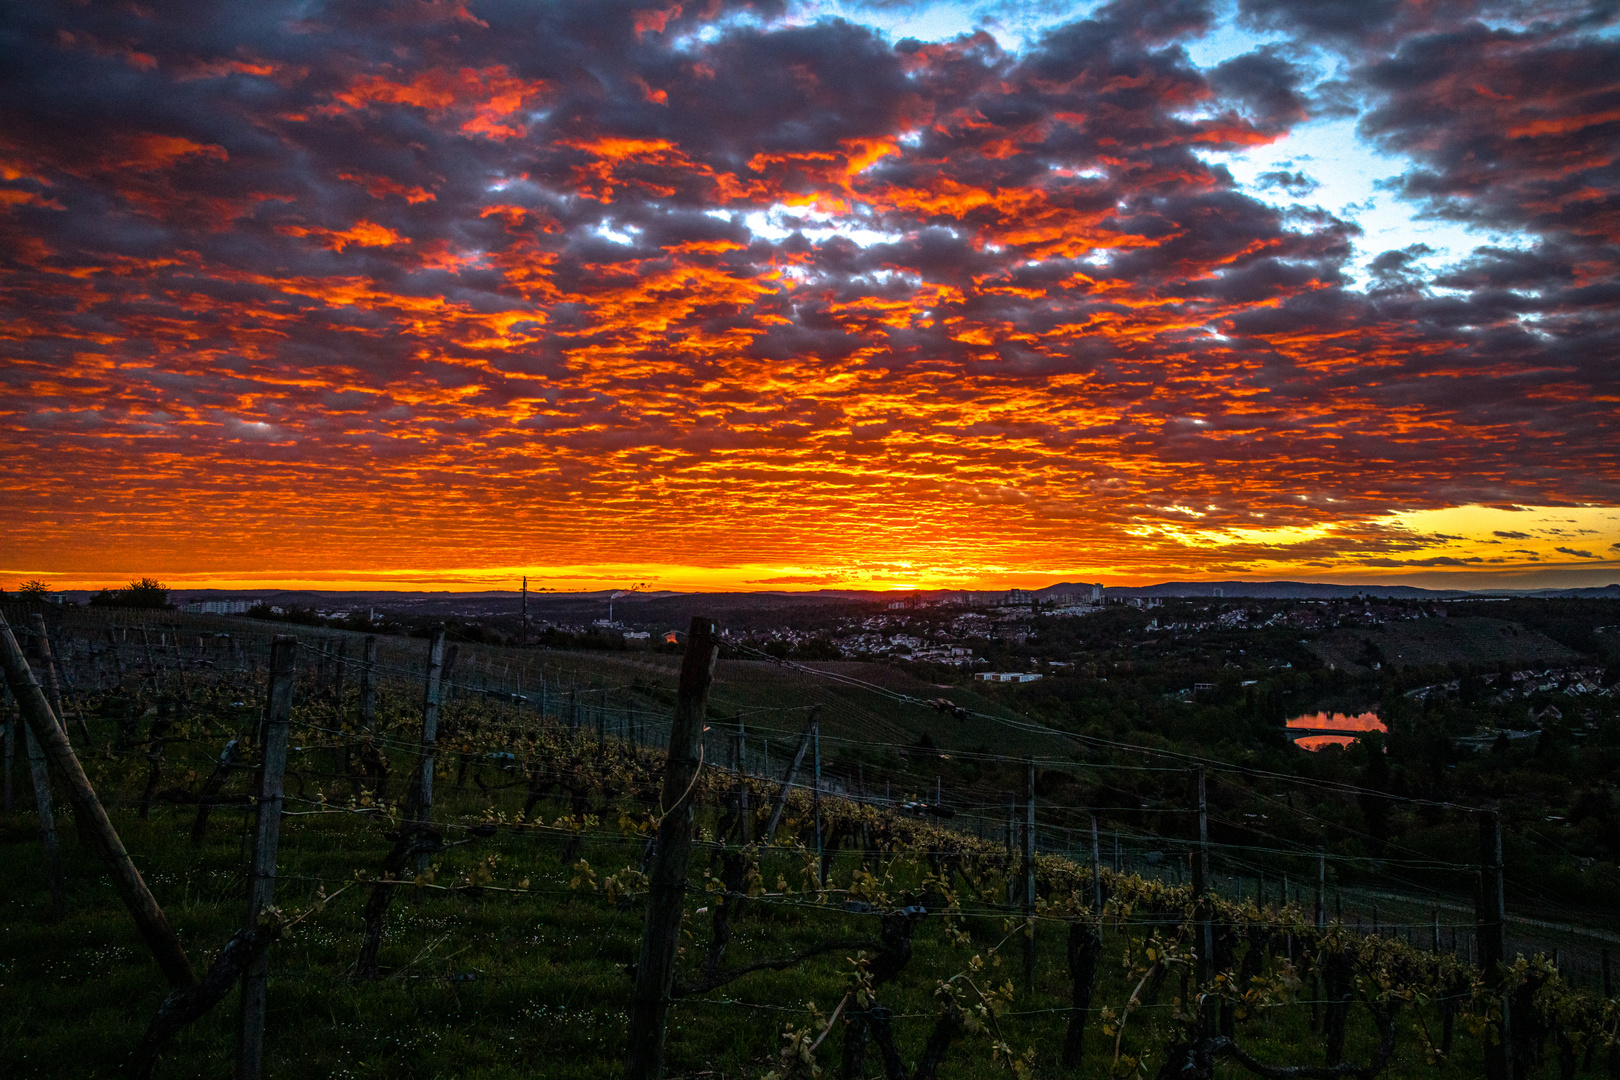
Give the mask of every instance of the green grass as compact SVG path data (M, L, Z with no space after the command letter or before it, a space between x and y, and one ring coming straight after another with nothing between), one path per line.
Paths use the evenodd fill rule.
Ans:
M266 1077L612 1077L620 1074L642 909L569 888L573 861L584 857L601 877L640 861L640 841L603 822L565 859L568 838L555 831L507 830L442 855L434 881L450 883L495 857L493 885L527 891L466 893L398 888L387 922L380 981L352 980L368 886L343 886L376 873L390 844L376 816L316 811L310 802L291 802L282 833L276 902L290 913L312 909L323 889L333 899L292 927L271 952ZM69 915L53 920L25 769L18 768L18 813L0 819L0 1077L117 1077L167 989L95 856L75 839L70 813L58 814L68 878ZM159 802L145 821L135 815L148 770L141 749L107 752L123 704L90 721L99 749L83 762L129 849L199 969L241 924L245 907L246 819L240 809L217 809L204 846L189 844L192 808ZM698 1000L684 999L672 1008L667 1058L671 1075L755 1078L775 1067L784 1023L805 1024L810 1002L830 1014L846 989L847 954L837 952L783 972L759 972ZM806 700L823 702L823 733L906 748L927 732L940 748L971 747L992 738L1002 753L1050 748L962 725L931 709L901 705L865 689L834 686L768 663L722 662L710 718L748 710L750 732L798 733ZM900 1051L913 1062L933 1023L935 988L1009 933L1001 917L965 919L972 943L955 946L937 915L920 922L911 964L879 997L895 1014ZM1056 1076L1069 995L1062 922L1040 922L1035 985L1019 987L1002 1029L1015 1049L1036 1048L1038 1076ZM727 965L791 954L835 938L877 938L879 918L796 901L756 904L739 926ZM254 692L208 684L221 673L188 677L191 700L167 750L166 782L194 790L228 737L252 723ZM526 654L528 690L543 664L549 679L634 688L649 709L673 693L676 659L659 654ZM318 701L305 679L299 690L288 791L344 804L351 790L333 750L297 748L320 739L300 724L330 722L335 705ZM218 1077L233 1069L236 1022L235 994L176 1039L159 1064L158 1077ZM452 753L436 789L435 821L466 824L522 809L523 787L481 791L474 776L494 785L516 779L488 766L456 788ZM1322 1060L1306 1006L1291 1004L1246 1024L1241 1038L1263 1060L1294 1064ZM396 792L407 768L420 684L385 679L382 713L391 738ZM1121 1007L1133 986L1121 964L1123 937L1109 931L1094 1004ZM1174 986L1132 1020L1126 1046L1162 1051ZM951 1049L941 1075L966 1078L1000 1075L981 1036ZM686 973L693 970L710 933L704 895L695 887L688 896ZM944 692L890 668L838 665L920 697ZM1084 1077L1110 1076L1112 1051L1092 1018ZM1394 1078L1433 1075L1412 1039L1407 1017ZM1478 1045L1461 1034L1449 1076L1479 1076ZM447 707L446 724L490 718L485 704L465 696ZM1355 1014L1349 1056L1365 1060L1374 1041L1371 1025ZM393 639L382 659L404 666L426 644ZM841 1030L834 1030L820 1049L827 1075L838 1075ZM766 884L800 865L792 852L767 856ZM468 683L487 657L478 646L464 652L460 677ZM1023 983L1016 944L1010 944L999 976ZM960 689L951 697L994 712L994 697ZM833 879L847 881L859 856L840 856ZM567 807L543 802L545 820L556 820ZM708 862L702 850L694 858L694 883Z
M388 918L382 981L357 983L346 976L358 947L365 888L352 888L293 928L272 952L267 1077L601 1077L619 1074L631 981L623 974L639 943L641 906L622 911L596 894L570 891L560 835L504 832L488 841L461 847L443 857L438 881L495 853L499 885L530 879L528 893L470 896L401 888ZM32 814L7 820L0 834L0 864L5 867L0 954L0 1072L9 1077L115 1076L165 991L161 979L97 862L63 822L71 914L52 920ZM829 1013L843 994L845 959L835 954L780 973L762 972L672 1011L668 1055L671 1073L753 1077L772 1067L784 1022L804 1023L808 1001ZM147 822L119 809L114 820L196 962L202 964L239 924L244 904L242 814L220 812L204 848L189 846L190 809L159 806ZM308 908L322 883L331 894L358 869L370 874L388 846L378 825L355 814L287 818L281 851L278 901L288 910ZM896 1012L901 1051L913 1060L931 1025L933 987L1007 932L999 918L967 919L974 941L966 950L946 943L939 918L925 919L916 933L914 961L880 996ZM1021 989L1004 1029L1015 1048L1036 1047L1039 1076L1056 1075L1068 994L1061 923L1040 924L1036 985ZM834 937L876 936L878 919L805 904L760 905L741 924L730 962L787 954ZM234 1049L235 995L175 1041L158 1069L161 1077L216 1077L229 1071ZM1265 1059L1291 1063L1321 1060L1317 1040L1306 1028L1307 1009L1296 1005L1245 1026L1245 1040ZM978 1038L953 1049L941 1073L948 1077L993 1076L987 1041ZM633 841L602 837L586 841L579 853L603 874L638 856ZM1110 932L1096 1000L1118 1006L1129 994L1119 962L1121 938ZM94 769L108 802L127 806L139 789L133 770L103 762ZM444 785L440 820L479 819L488 799L475 789L456 792ZM1094 1023L1084 1076L1107 1076L1112 1062ZM1477 1049L1462 1037L1449 1075L1477 1076ZM1396 1077L1430 1075L1408 1034ZM694 894L687 908L694 955L706 940L709 919L691 913L704 899ZM1171 987L1157 1005L1133 1018L1132 1028L1165 1022ZM1372 1040L1371 1028L1358 1016L1351 1048L1364 1057ZM821 1048L822 1061L836 1076L840 1033L835 1031ZM1016 946L1008 945L1005 972L1020 982ZM767 881L790 859L784 854L766 865Z

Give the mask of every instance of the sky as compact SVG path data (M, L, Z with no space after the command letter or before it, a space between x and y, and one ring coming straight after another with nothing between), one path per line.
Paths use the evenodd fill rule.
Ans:
M1620 13L1615 2L1342 0L916 3L899 0L84 4L5 1L0 12L0 582L95 588L147 574L177 586L419 589L495 587L741 589L1028 587L1052 582L1264 578L1496 588L1620 581Z

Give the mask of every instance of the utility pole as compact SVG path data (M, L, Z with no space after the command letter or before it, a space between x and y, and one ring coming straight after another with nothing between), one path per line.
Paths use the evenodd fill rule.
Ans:
M527 579L526 574L522 580L522 586L520 616L520 646L526 647L527 643Z

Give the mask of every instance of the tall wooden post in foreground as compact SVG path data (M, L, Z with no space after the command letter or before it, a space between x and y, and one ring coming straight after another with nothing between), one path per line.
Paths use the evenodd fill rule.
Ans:
M129 856L51 710L7 624L0 617L0 664L29 731L65 780L76 812L88 819L90 836L109 868L112 885L126 905L170 985L179 989L195 986L199 980L175 934Z
M420 822L430 821L437 729L442 699L442 680L445 664L445 629L439 625L431 632L424 696L422 730L420 744L421 766L414 795L415 802L413 819Z
M697 777L707 699L719 648L714 621L696 616L691 621L680 677L661 800L662 812L650 867L648 903L631 1004L625 1080L659 1080L662 1074L667 1017L682 920L694 818L691 794Z
M250 880L246 926L254 927L262 911L273 904L294 681L297 641L291 636L277 636L272 644L268 704L264 727L263 758L259 777L255 845ZM269 965L268 953L260 953L242 975L241 1016L237 1080L257 1080L261 1072Z

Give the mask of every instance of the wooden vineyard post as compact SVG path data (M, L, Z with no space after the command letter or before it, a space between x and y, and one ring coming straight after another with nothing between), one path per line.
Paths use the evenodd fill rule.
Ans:
M1035 768L1032 760L1027 767L1026 816L1024 831L1023 866L1024 885L1023 894L1023 910L1025 922L1023 933L1023 955L1026 992L1032 992L1033 988L1036 956L1034 915L1036 894L1035 855L1036 842L1035 827Z
M1314 918L1316 927L1320 929L1326 926L1326 896L1325 853L1319 853L1318 877L1314 905Z
M294 637L278 635L271 646L270 682L258 790L254 853L250 876L246 926L255 927L263 910L273 905L286 763L298 644ZM243 972L237 1074L238 1080L258 1080L262 1067L269 964L268 953L260 953Z
M746 778L745 757L746 746L743 714L740 710L737 717L736 756L736 770L737 774L739 818L741 826L741 837L744 844L751 844L753 839L753 815L750 804L748 783Z
M415 806L412 820L425 826L431 819L437 727L441 708L442 678L445 667L445 628L441 625L434 628L430 637L428 669L425 682L421 744L422 765L414 795ZM416 869L419 874L425 869L429 855L424 853L418 856Z
M1500 996L1501 1014L1498 1043L1485 1046L1486 1073L1489 1080L1511 1080L1513 1058L1513 1021L1510 1005L1510 994L1504 991L1503 965L1507 961L1505 934L1505 894L1499 817L1495 812L1485 811L1480 816L1481 854L1481 885L1476 918L1480 965L1487 990Z
M373 635L368 635L364 640L364 657L360 672L359 701L362 730L370 734L375 721L376 697L375 667L377 659L377 638Z
M1197 766L1196 771L1198 827L1198 850L1193 869L1193 891L1200 921L1199 962L1199 981L1206 983L1214 977L1213 929L1206 898L1206 893L1210 872L1206 786L1206 774L1203 766Z
M768 823L764 842L768 846L773 840L779 824L797 772L801 766L809 748L812 735L818 724L819 706L812 706L809 720L806 726L795 755L790 764L776 798L775 805Z
M114 671L118 686L122 687L123 679L123 672L117 637L109 621L104 628L114 666Z
M55 823L49 774L45 755L30 724L24 731L24 739L38 815L54 912L59 918L66 913L65 881L60 849L60 843Z
M0 688L0 709L4 709L4 764L3 793L5 813L9 816L15 812L15 802L13 780L17 724L11 713L9 687Z
M819 717L817 713L812 720L812 737L814 749L814 776L813 805L815 826L816 854L818 870L818 884L824 885L826 868L823 859L823 846L821 800L822 779L821 774L821 758L819 746Z
M39 744L65 780L76 811L88 821L90 835L111 872L111 883L129 910L170 985L179 988L195 986L198 979L169 923L136 869L53 715L9 627L0 617L0 664L29 732L37 732Z
M1009 814L1006 827L1004 848L1006 872L1007 907L1011 910L1017 908L1018 896L1018 883L1015 871L1014 853L1017 846L1017 796L1011 796L1009 803Z
M457 662L459 655L459 643L448 643L445 649L441 675L441 691L440 700L441 708L455 696L456 685L454 681Z
M60 840L56 825L50 776L45 753L31 725L24 731L24 740L39 823L54 914L61 919L66 913L65 876L61 857ZM58 713L51 709L48 701L42 696L50 721L65 735ZM28 653L30 657L38 660L41 631L35 631ZM43 616L36 617L43 627ZM20 704L22 695L18 693Z
M38 660L48 700L60 724L66 732L66 716L62 701L61 690L44 616L38 612L29 616L33 639L33 656ZM90 735L81 712L79 719L86 746L90 745Z
M1104 897L1101 879L1100 848L1097 817L1094 813L1090 816L1092 847L1092 861L1094 884L1095 908L1096 912L1100 917L1104 908Z
M334 653L335 677L335 700L341 709L343 698L344 685L348 664L348 641L345 637L339 641Z
M630 1013L625 1080L659 1080L662 1074L667 1015L680 936L694 819L691 795L698 779L699 758L708 694L719 649L714 621L696 616L691 621L680 675L661 800L662 811L649 870L649 890L643 937L635 973L635 986Z

